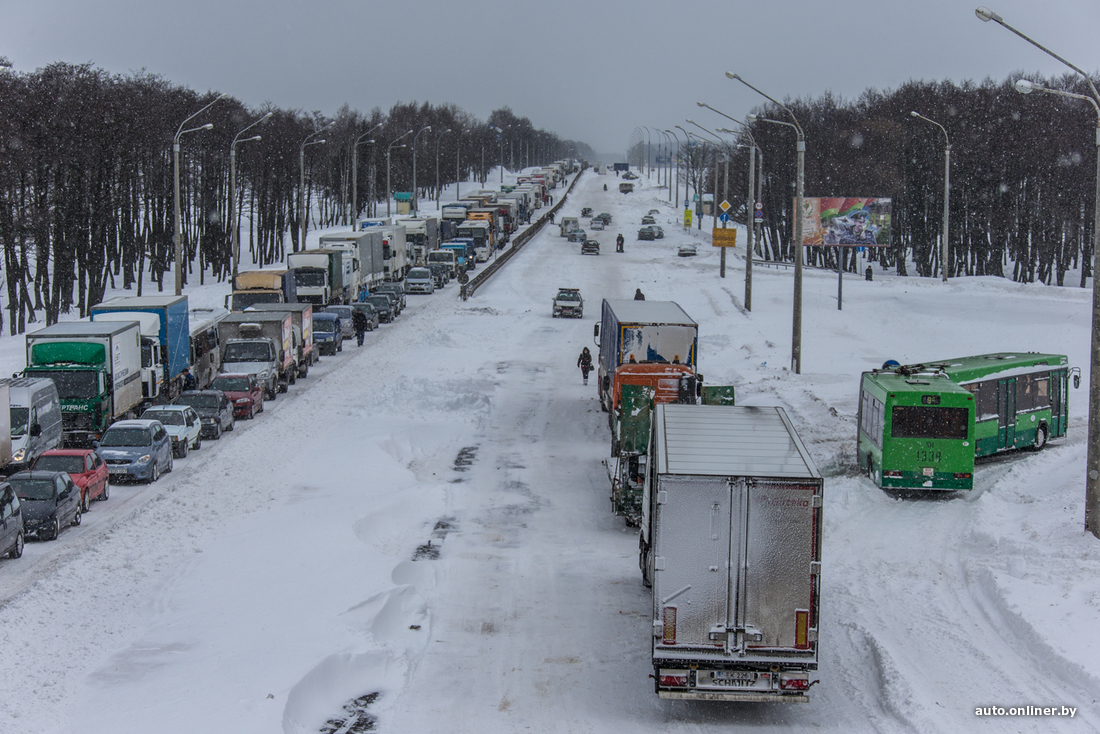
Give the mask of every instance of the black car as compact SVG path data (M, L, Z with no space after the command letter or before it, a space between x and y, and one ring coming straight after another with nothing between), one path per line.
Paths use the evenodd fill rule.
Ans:
M435 281L435 287L438 289L443 288L449 281L449 269L447 265L442 263L429 263L427 266L432 273Z
M406 304L405 287L400 283L384 283L373 288L375 292L382 292L391 293L397 298L396 306L397 314L400 315Z
M581 254L586 255L590 254L595 255L600 255L600 247L598 241L593 239L587 239L582 243L581 250Z
M367 296L365 302L370 303L378 313L379 319L381 323L391 323L394 319L394 310L393 303L390 297L384 294L373 294Z
M193 408L200 417L202 422L200 434L202 438L220 439L222 433L234 430L235 424L233 405L220 390L183 391L173 402L174 404L187 405Z
M608 213L604 212L596 215L593 219L598 218L603 222L605 226L610 226L612 222L612 216Z
M80 491L67 472L38 470L26 470L7 478L19 499L22 510L25 534L48 540L56 540L63 526L80 524L82 504Z

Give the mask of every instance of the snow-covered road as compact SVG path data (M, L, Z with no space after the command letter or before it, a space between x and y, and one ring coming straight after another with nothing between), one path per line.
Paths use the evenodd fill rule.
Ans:
M1028 452L984 462L969 496L913 499L886 495L853 470L858 373L892 357L904 362L1008 349L1066 352L1074 365L1087 366L1090 293L1072 288L1023 287L991 278L939 282L886 276L845 282L843 311L836 311L836 273L806 273L802 376L789 373L791 274L783 269L754 269L754 311L744 312L741 260L732 256L727 279L718 279L718 254L694 232L684 233L644 177L629 197L617 193L617 178L585 173L563 212L575 216L583 205L613 214L600 257L583 256L549 227L465 303L453 285L431 297L410 296L405 315L315 368L255 420L182 461L156 485L122 486L56 543L30 543L22 560L0 562L0 732L350 732L370 719L377 731L516 732L717 731L742 722L762 731L1083 731L1099 729L1100 543L1082 533L1085 385L1071 395L1071 436L1040 453ZM628 298L638 286L653 300L677 300L700 324L700 370L711 384L735 384L740 404L783 404L826 477L820 683L805 706L659 701L649 679L649 606L637 565L637 534L610 513L606 467L610 435L593 386L582 387L576 354L589 344L602 297ZM978 706L1074 706L1076 717L975 717ZM551 319L550 300L558 286L582 288L585 319ZM638 243L634 234L649 208L659 208L667 239ZM0 368L19 370L22 339L0 341ZM698 258L676 258L677 243L699 243ZM210 285L192 298L218 303L221 291ZM626 253L613 253L617 232L626 236Z

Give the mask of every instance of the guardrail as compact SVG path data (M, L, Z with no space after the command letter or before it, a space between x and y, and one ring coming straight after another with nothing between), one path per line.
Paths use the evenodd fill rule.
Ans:
M503 251L476 276L461 286L460 295L464 302L470 296L494 274L514 255L542 229L552 216L558 212L575 186L585 168L575 176L569 187L562 195L559 201L543 213L534 223L513 239L510 247Z

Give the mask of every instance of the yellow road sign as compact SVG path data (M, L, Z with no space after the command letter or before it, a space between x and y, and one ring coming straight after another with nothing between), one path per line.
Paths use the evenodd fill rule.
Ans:
M727 212L731 208L731 204L727 201L723 200L719 206L723 212Z
M735 247L737 230L733 228L724 229L720 228L712 229L712 242L714 247Z

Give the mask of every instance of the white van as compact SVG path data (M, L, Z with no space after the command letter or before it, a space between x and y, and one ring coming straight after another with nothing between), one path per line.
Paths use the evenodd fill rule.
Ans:
M52 379L41 377L16 377L8 382L11 426L12 462L4 469L5 473L12 473L28 468L40 454L47 450L59 447L62 442L62 415L56 386Z

